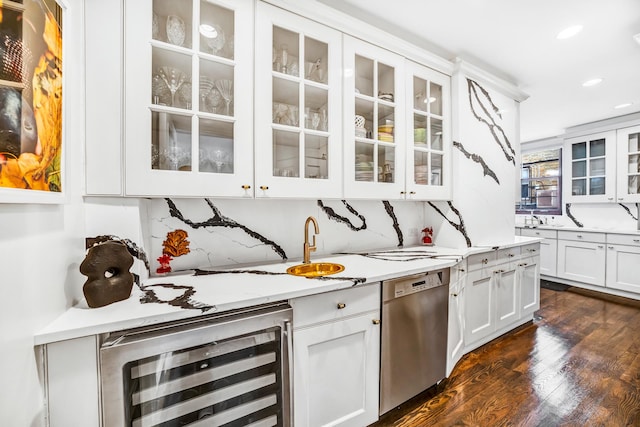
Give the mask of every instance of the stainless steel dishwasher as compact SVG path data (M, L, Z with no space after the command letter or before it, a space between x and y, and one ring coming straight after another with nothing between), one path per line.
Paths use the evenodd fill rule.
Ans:
M449 268L447 268L387 281L382 283L382 310L380 400L379 415L385 413L435 384L445 377L447 343Z

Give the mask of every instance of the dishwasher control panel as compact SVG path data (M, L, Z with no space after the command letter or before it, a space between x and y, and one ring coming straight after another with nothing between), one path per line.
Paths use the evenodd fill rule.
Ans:
M439 274L429 274L419 277L415 277L411 280L400 281L394 284L394 296L399 297L437 287L442 285L442 281Z

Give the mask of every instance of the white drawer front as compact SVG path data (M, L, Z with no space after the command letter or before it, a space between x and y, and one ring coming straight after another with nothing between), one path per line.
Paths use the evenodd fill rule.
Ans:
M381 300L380 291L380 283L366 285L359 285L352 288L335 291L293 299L289 301L294 311L294 329L301 327L326 321L335 320L368 311L380 309Z
M640 233L636 234L607 234L607 243L614 244L618 244L636 246L640 246Z
M521 231L521 236L533 237L548 238L553 239L557 238L557 230L539 229L526 229L522 228Z
M472 271L496 265L496 251L491 251L482 253L470 255L467 260L468 271Z
M496 263L499 264L506 262L510 262L520 258L521 254L521 246L516 246L518 247L513 247L501 249L497 251L497 258Z
M558 231L558 239L561 240L579 241L599 243L605 243L606 239L606 235L603 233L588 232L574 231Z

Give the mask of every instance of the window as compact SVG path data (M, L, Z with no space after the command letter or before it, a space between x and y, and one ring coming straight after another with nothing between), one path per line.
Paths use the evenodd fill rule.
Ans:
M520 184L520 200L516 202L516 213L523 214L538 214L561 215L562 211L561 204L561 148L522 154L522 164Z

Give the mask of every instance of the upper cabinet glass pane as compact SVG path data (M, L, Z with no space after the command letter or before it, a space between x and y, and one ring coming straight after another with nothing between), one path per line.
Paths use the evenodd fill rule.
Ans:
M305 36L304 49L305 49L304 53L305 57L304 62L304 76L306 79L321 83L327 83L328 57L328 45L325 43Z
M598 140L590 141L589 146L590 144L590 157L604 156L605 154L605 139L600 139Z
M285 74L295 76L299 76L299 56L300 58L299 34L274 25L273 30L273 70Z
M413 99L414 109L425 112L427 112L428 100L427 81L421 78L414 76L413 81Z
M394 87L395 89L395 75L394 68L390 66L386 65L382 63L378 63L378 98L388 101L393 102L395 98Z
M200 48L201 52L232 59L234 58L234 41L235 37L234 18L234 11L218 6L207 1L201 1L200 6L200 20L198 28Z
M162 105L186 109L191 109L192 105L191 84L192 65L191 56L153 47L152 64L153 75L151 80L152 90L152 97L151 102L158 105Z
M370 59L357 55L355 55L355 89L356 93L368 96L374 96L374 61Z
M572 144L572 159L582 159L586 158L586 145L585 141L580 143Z
M443 114L442 109L443 111L443 103L442 86L441 86L432 82L431 81L430 86L429 96L428 101L431 114L441 115Z
M640 133L633 133L629 135L628 140L628 152L630 153L639 152L640 150Z
M154 0L153 5L152 28L152 38L164 42L177 46L188 48L192 47L192 0Z
M443 150L443 142L442 138L443 132L443 126L442 121L443 120L431 117L430 130L431 149L440 151Z

